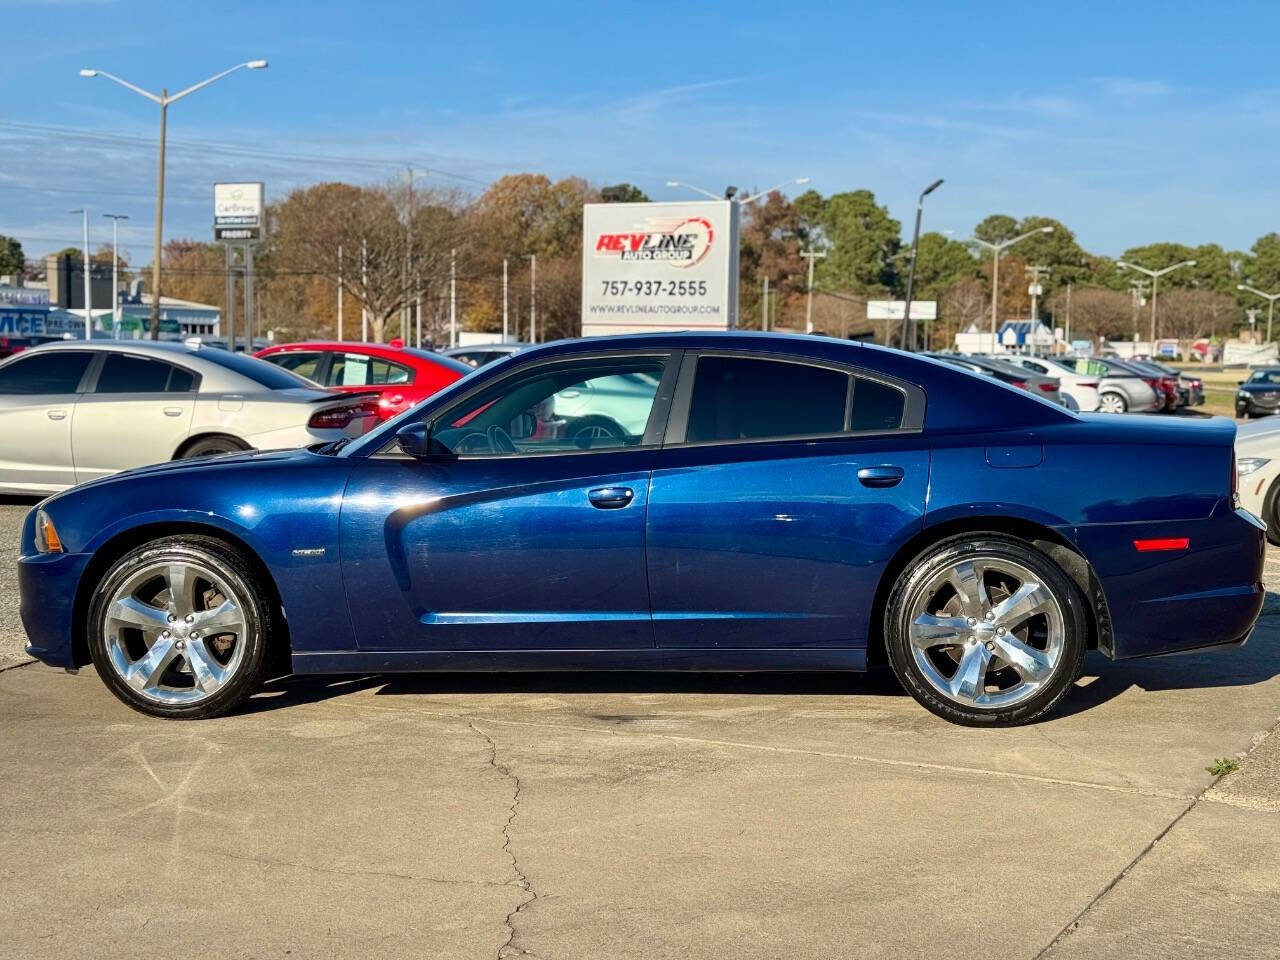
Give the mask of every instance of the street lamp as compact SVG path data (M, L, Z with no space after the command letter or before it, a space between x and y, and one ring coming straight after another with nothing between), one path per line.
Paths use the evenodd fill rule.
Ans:
M245 62L227 69L181 91L173 96L168 96L166 87L157 95L105 71L87 68L79 70L80 76L88 78L104 77L160 105L160 122L155 230L153 253L153 273L151 303L150 334L152 339L159 339L161 261L165 167L166 127L167 109L170 104L240 69L265 69L268 65L267 61L259 59Z
M1195 260L1186 260L1155 271L1143 267L1129 262L1117 261L1116 266L1121 269L1132 269L1151 278L1152 282L1150 350L1153 357L1155 353L1158 278L1179 268L1197 265Z
M129 219L128 215L108 214L103 214L104 218L110 218L113 222L112 239L112 253L113 257L112 270L112 312L113 338L120 339L120 323L121 319L119 305L118 268L118 222L123 219Z
M1004 241L993 243L974 237L970 241L993 252L992 306L991 321L991 352L996 353L997 308L998 302L998 276L999 260L1005 249L1027 238L1040 233L1052 233L1055 229L1051 226L1044 226Z
M786 180L770 188L745 197L736 197L736 188L729 188L735 192L722 197L697 186L676 180L670 180L666 182L667 187L672 188L684 187L715 200L728 200L741 204L747 204L785 186L806 184L810 182L810 177L803 177L792 180Z
M1238 284L1236 289L1252 293L1268 301L1267 335L1266 336L1267 342L1271 342L1272 332L1272 325L1274 306L1277 299L1280 299L1280 293L1269 294L1245 284Z
M923 205L924 198L932 192L943 183L943 179L939 178L926 187L919 196L917 207L910 263L903 322L900 340L903 349L914 349L914 329L910 325L910 311L913 294ZM912 341L908 347L908 339L909 335ZM927 343L927 327L926 329L926 345Z

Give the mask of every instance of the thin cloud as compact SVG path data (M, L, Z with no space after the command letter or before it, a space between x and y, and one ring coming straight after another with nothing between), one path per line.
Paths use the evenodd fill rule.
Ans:
M1099 77L1098 81L1104 92L1116 96L1129 98L1162 96L1173 92L1173 87L1167 83L1160 80L1123 77Z

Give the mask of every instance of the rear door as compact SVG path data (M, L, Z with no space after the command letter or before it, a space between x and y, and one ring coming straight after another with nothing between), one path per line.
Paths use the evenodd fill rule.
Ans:
M200 377L183 366L146 356L113 351L104 353L91 386L77 406L72 431L77 483L134 467L172 460L189 434Z
M49 350L18 357L0 367L0 485L7 489L47 492L74 485L75 478L71 436L74 411L89 374L94 355L91 351Z
M869 614L884 565L900 545L921 527L929 473L929 451L922 434L923 391L872 373L786 357L719 353L685 354L664 446L658 453L650 489L646 531L648 570L656 643L668 648L860 647L866 644Z

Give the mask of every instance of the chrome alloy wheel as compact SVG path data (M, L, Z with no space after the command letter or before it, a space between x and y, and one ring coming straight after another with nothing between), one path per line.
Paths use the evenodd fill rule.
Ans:
M931 687L948 700L967 707L1005 708L1027 701L1053 676L1063 656L1066 623L1060 601L1032 570L1008 559L993 557L968 557L939 570L924 587L910 616L909 647L917 668Z
M135 570L116 590L103 613L102 632L111 666L118 676L143 698L167 705L198 703L220 690L237 672L248 644L244 600L225 577L208 565L185 559L155 562Z

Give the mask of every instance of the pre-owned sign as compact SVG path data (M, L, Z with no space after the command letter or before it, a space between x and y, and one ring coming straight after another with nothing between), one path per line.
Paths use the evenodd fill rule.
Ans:
M584 207L582 330L583 336L677 329L727 329L737 325L738 207L729 200L685 203L633 203L589 204Z

